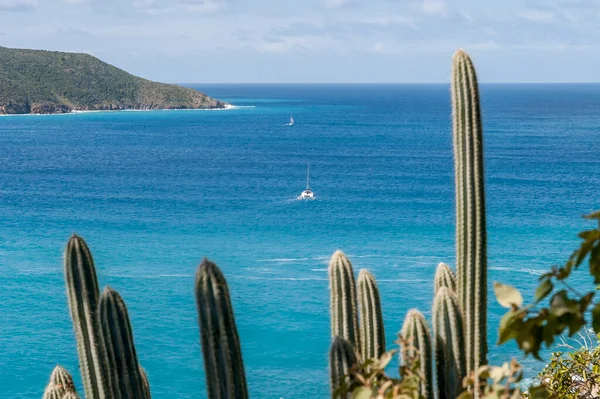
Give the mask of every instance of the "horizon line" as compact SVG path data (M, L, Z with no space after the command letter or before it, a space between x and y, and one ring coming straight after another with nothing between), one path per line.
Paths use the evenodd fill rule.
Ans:
M179 85L433 85L450 85L450 81L446 82L177 82L166 82L164 83ZM479 85L599 85L600 82L479 82Z

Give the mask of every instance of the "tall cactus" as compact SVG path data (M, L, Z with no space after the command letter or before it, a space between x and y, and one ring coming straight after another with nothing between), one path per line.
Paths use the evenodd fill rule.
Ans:
M115 371L116 380L113 389L114 396L123 399L141 399L145 397L139 364L134 343L132 330L126 306L121 296L110 287L106 287L101 296L99 304L99 315L110 369Z
M401 355L405 365L410 366L406 360L416 357L418 357L423 379L421 380L419 392L421 396L426 399L434 399L432 364L432 346L430 330L426 321L422 313L415 309L410 309L406 316L401 331L401 335L407 341L401 349Z
M456 398L462 391L462 381L466 374L466 370L464 348L464 336L462 315L459 308L455 293L446 287L441 287L434 299L433 310L434 343L436 367L438 398Z
M68 242L65 254L65 276L69 306L76 336L81 373L84 386L86 399L103 399L115 397L112 392L113 381L108 366L108 360L98 318L99 289L93 259L88 247L83 239L73 234Z
M487 347L486 319L487 303L487 267L483 151L483 138L477 76L471 60L465 52L458 50L453 59L452 86L453 133L455 168L456 194L456 248L458 301L465 320L466 361L467 371L475 370L486 363Z
M241 350L227 283L219 268L213 263L204 259L198 269L196 276L195 290L200 328L207 387L209 399L244 399L248 398L247 388Z
M333 340L330 349L329 357L331 394L333 399L345 399L350 397L350 393L341 396L337 391L343 384L347 388L351 385L352 379L350 376L350 371L357 363L357 358L353 346L346 340L336 335Z
M438 267L437 267L434 279L434 295L438 295L437 294L441 287L446 287L452 291L456 292L456 279L454 273L448 265L444 263L439 263Z
M332 255L328 269L330 284L331 328L332 337L338 336L347 340L360 354L360 336L358 326L358 322L356 300L356 286L351 262L349 260L343 252L338 250Z
M365 359L379 358L385 351L385 336L382 312L379 291L374 276L368 271L363 269L359 272L358 283L358 299L360 315L360 332L362 356Z
M147 399L151 399L151 392L149 382L147 375L147 374L144 368L140 366L139 370L141 378L143 390L144 390L144 398Z

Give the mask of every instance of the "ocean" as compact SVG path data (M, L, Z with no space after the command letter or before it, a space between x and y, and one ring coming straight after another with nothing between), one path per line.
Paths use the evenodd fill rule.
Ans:
M75 232L85 238L95 258L100 285L116 288L128 304L139 360L146 367L154 399L206 397L193 286L195 270L204 256L219 264L228 280L241 341L250 394L254 398L328 398L329 295L326 269L329 257L338 248L348 253L356 272L365 267L374 273L381 291L388 346L391 350L407 310L416 306L430 317L434 272L439 261L454 265L454 190L449 85L191 85L238 107L220 111L105 112L47 116L0 117L0 397L27 399L40 398L52 368L60 363L74 375L79 392L83 393L63 277L62 254L69 236ZM491 284L494 280L517 286L530 300L540 274L565 261L578 244L577 233L592 226L580 216L600 208L600 85L482 85L489 253L489 319L490 361L497 364L521 354L512 344L496 347L498 322L504 311L494 300ZM306 185L306 169L309 162L315 201L295 201ZM545 363L527 359L529 378ZM579 277L576 284L591 288L591 280ZM295 126L285 126L293 114Z

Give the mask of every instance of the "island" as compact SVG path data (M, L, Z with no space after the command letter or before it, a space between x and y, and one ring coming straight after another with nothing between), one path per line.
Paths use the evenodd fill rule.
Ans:
M231 105L212 98L196 90L176 85L155 82L132 75L89 54L39 50L17 49L0 47L0 115L13 114L43 114L66 113L78 111L127 110L196 109L224 109Z

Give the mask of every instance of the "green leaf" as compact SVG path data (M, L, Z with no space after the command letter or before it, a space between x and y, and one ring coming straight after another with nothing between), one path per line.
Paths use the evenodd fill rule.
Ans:
M545 386L541 385L539 386L533 386L529 387L529 395L531 399L547 399L551 397L546 389Z
M518 307L522 306L523 300L522 296L518 290L511 286L503 284L498 282L494 282L494 289L497 300L500 305L506 308L510 308L514 305Z
M595 219L600 220L600 211L596 211L590 214L582 216L587 219Z
M534 298L536 302L538 302L545 298L552 290L553 288L553 284L549 279L545 279L538 287L536 290Z
M351 395L351 399L371 399L373 395L373 393L371 389L367 387L358 387L353 391Z
M594 306L594 307L592 311L592 326L594 330L596 333L600 333L600 303L599 303Z

